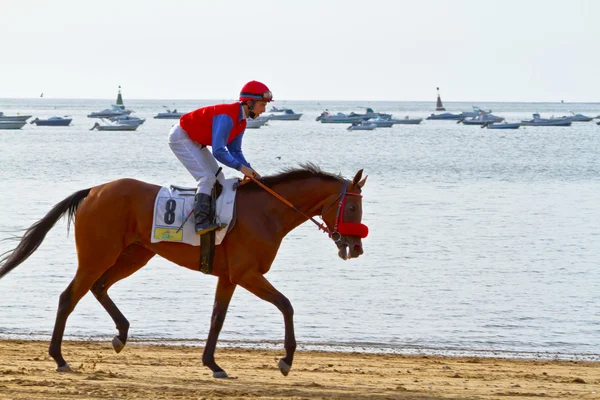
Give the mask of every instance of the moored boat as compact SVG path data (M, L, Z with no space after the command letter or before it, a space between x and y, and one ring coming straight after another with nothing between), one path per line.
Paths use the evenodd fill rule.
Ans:
M0 115L0 121L17 122L24 122L31 118L31 115L7 115L4 114Z
M377 126L376 124L367 122L363 122L359 123L360 122L355 122L346 129L349 130L373 130L378 127Z
M372 118L364 121L365 124L375 124L377 128L378 127L388 128L393 126L394 122L388 119L384 119L380 117L376 118Z
M165 107L166 108L166 112L161 112L154 116L155 119L179 119L186 113L180 112L179 112L175 109L171 110Z
M533 119L529 120L521 120L521 124L525 126L571 126L572 122L571 117L561 118L555 118L545 119L541 118L539 113L533 113Z
M46 119L42 119L36 118L34 120L30 121L30 124L34 124L34 123L39 126L67 126L71 124L72 120L72 118L68 117L62 117L54 116Z
M303 113L296 113L291 109L286 109L281 112L278 112L270 114L269 117L272 120L298 120L302 117Z
M100 123L96 122L92 128L89 130L93 130L96 129L100 131L135 131L139 126L139 124L130 125L126 124L114 123L101 125Z
M497 123L488 123L481 126L481 128L494 129L517 129L522 125L519 123L495 122Z
M26 121L0 121L0 130L9 129L13 130L20 129L26 124Z
M257 117L259 118L254 119L248 118L246 121L246 129L257 129L265 125L269 121L270 117L262 116Z
M421 123L422 122L422 118L411 118L407 116L403 119L392 119L388 120L390 121L394 124L403 124L416 125Z
M120 108L120 106L114 105L109 109L105 109L101 111L95 112L93 112L87 115L87 117L92 118L106 118L124 115L128 115L133 111Z
M451 113L447 112L449 113L433 114L433 113L425 119L430 120L458 120L463 119L466 117L461 113L462 114L457 114Z

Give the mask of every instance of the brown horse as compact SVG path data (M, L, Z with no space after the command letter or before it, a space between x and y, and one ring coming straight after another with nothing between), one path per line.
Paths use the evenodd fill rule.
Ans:
M260 298L275 305L283 314L285 327L285 355L278 364L281 373L287 376L292 365L296 344L293 321L293 309L290 301L263 276L271 267L283 238L293 229L314 216L320 215L326 226L320 225L334 241L343 259L358 257L363 253L361 238L367 235L366 226L362 225L362 197L360 193L367 177L363 179L361 169L351 181L322 171L311 163L296 169L289 169L277 175L262 178L260 182L251 182L240 187L236 196L237 223L215 250L212 274L218 278L210 329L202 357L203 364L212 370L215 378L227 378L227 373L216 364L214 356L217 341L235 288L239 285ZM179 243L166 242L150 243L155 197L161 187L132 179L121 179L77 192L55 205L49 213L26 231L17 247L0 259L0 278L26 260L40 245L48 232L63 215L68 215L68 226L74 220L78 267L74 278L61 295L49 352L58 365L57 371L70 371L69 365L62 356L61 346L67 319L81 298L90 290L114 321L118 332L111 343L118 354L125 346L130 324L106 292L115 283L139 270L156 254L181 266L194 270L199 269L199 248ZM282 200L264 190L259 184L267 186L288 201Z

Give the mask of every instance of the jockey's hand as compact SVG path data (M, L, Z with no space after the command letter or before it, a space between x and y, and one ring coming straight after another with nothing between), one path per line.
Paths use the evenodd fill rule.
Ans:
M259 180L260 176L257 172L250 168L244 165L243 164L239 172L242 172L245 176L252 177Z

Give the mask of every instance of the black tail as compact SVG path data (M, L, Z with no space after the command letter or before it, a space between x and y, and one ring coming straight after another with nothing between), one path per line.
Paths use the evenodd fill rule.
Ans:
M40 245L49 231L66 212L68 216L67 230L74 219L77 209L81 201L88 196L91 188L86 189L76 192L59 203L55 205L47 215L27 229L16 248L0 255L0 279L31 256Z

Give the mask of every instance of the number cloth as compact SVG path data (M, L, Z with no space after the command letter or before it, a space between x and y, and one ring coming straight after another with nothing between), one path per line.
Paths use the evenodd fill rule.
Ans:
M184 243L194 246L200 246L200 236L195 233L193 215L188 218L193 209L195 192L195 188L180 190L170 187L162 187L155 200L153 225L151 237L151 243L164 241ZM233 216L236 190L232 187L238 181L237 177L224 180L223 190L216 202L216 215L217 223L227 226L216 231L214 244L219 245L223 240L227 232Z

